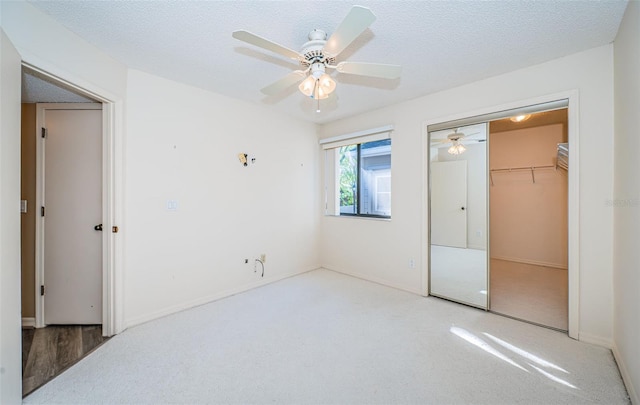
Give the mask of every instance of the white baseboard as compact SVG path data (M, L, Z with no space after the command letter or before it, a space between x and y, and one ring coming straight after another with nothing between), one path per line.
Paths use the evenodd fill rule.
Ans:
M404 291L419 295L422 295L419 289L413 289L391 283L387 280L382 279L368 275L356 272L345 270L339 270L329 267L323 267L322 268L327 270L361 279L363 280L372 282L389 287Z
M588 334L583 332L579 332L578 340L583 342L592 344L604 347L612 350L613 344L613 340L599 336Z
M507 261L526 264L541 266L562 269L567 271L567 265L540 261L526 259L509 257L497 256L492 256L491 259L494 259Z
M226 290L190 301L147 314L130 319L125 320L124 324L125 326L123 330L141 324L172 314L199 306L250 290L259 287L266 285L288 278L319 269L319 267L290 273L274 277L262 279L239 287Z
M638 395L638 391L636 391L636 387L633 386L633 381L628 373L628 369L614 342L612 352L619 369L632 404L640 404L640 398Z
M35 318L33 317L23 317L22 320L22 327L31 327L35 328Z

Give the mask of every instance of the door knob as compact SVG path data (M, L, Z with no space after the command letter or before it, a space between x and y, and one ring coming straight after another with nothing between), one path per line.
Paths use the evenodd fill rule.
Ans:
M102 228L102 224L97 224L99 225L94 226L94 230L98 231L102 231L103 230Z

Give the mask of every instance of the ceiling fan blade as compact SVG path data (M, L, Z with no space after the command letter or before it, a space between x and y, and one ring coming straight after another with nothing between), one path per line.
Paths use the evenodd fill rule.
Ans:
M295 51L247 31L243 30L233 31L232 36L237 39L273 52L284 56L293 59L298 60L301 58L303 58L301 54Z
M368 8L360 6L353 6L345 18L327 41L324 47L324 52L334 57L340 53L375 21L376 17Z
M336 66L336 70L341 73L353 74L358 75L376 77L380 78L393 79L400 77L402 67L398 65L379 64L373 63L349 62L341 62Z
M464 134L464 138L468 139L473 137L474 136L483 134L484 133L477 131L479 132L476 132L468 134Z
M305 73L302 71L294 71L277 81L261 89L261 92L268 96L272 96L277 94L289 87L299 82L305 77Z

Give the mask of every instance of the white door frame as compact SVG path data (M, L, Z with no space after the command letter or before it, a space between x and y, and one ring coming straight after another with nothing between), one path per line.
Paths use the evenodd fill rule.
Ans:
M102 103L102 208L103 237L102 246L102 270L103 275L102 286L102 332L104 336L111 336L123 330L123 292L121 286L122 241L118 237L118 221L122 216L122 155L121 151L123 102L97 88L90 91L23 61L24 66L43 75L64 88L70 88L79 93ZM36 292L35 321L36 327L44 327L44 301L39 292L44 280L43 258L44 254L44 236L43 221L41 217L36 223L36 261L35 288ZM36 150L36 207L43 206L43 149L40 140L43 114L44 109L71 109L69 104L48 103L38 105L36 122L36 136L38 140Z
M579 280L580 270L579 254L580 250L579 181L579 90L570 90L564 92L518 101L425 121L422 126L422 139L423 145L422 172L423 196L421 229L421 254L423 266L421 273L422 283L422 295L428 296L429 288L429 217L429 191L426 185L429 177L429 143L427 127L434 124L472 117L539 104L547 103L558 100L568 99L568 140L571 150L571 159L568 172L568 336L579 340L580 298L580 284Z

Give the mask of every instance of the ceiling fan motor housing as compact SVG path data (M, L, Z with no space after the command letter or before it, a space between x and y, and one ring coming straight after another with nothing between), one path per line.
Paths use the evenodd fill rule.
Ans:
M314 29L308 34L309 41L304 44L301 52L304 57L304 60L300 60L300 63L305 69L317 63L320 63L326 66L335 64L335 58L328 55L325 55L323 50L326 43L327 35L325 31L318 29Z
M311 65L311 75L318 79L325 73L325 67L324 63L316 62Z

